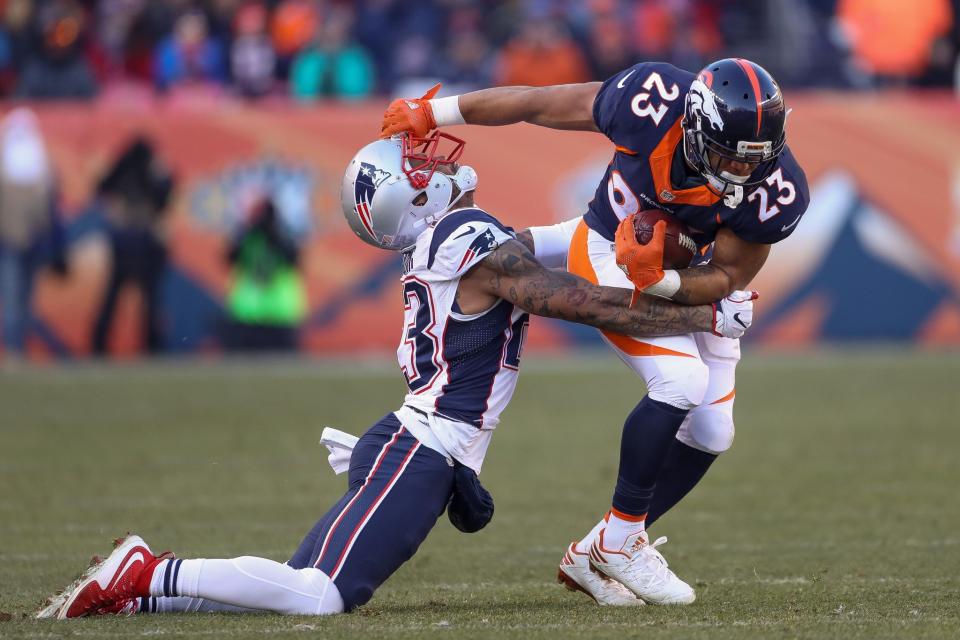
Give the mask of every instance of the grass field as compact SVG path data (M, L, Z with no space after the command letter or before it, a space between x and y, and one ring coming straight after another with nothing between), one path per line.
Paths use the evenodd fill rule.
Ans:
M0 611L13 614L0 624L0 637L272 637L315 636L339 638L626 638L944 638L960 636L960 463L960 356L888 352L847 352L832 355L782 356L751 354L742 365L738 379L737 442L692 495L653 529L671 538L664 551L675 571L696 586L699 600L690 607L604 610L554 583L556 565L568 541L586 531L608 505L616 468L620 423L643 390L608 353L579 360L530 362L488 457L483 478L498 502L494 523L474 537L457 533L444 518L418 554L357 613L326 619L215 615L149 616L56 622L31 620L30 614L42 598L74 577L93 553L107 551L112 538L130 529L184 557L229 557L250 553L285 560L312 522L343 489L345 479L333 475L317 442L323 424L359 432L401 401L400 377L392 369L309 363L174 364L22 372L0 378Z

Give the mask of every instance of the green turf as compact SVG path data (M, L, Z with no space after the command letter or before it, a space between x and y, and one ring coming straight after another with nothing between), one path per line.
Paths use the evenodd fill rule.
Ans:
M13 620L0 622L0 637L100 637L173 636L391 638L451 637L582 638L797 638L957 637L960 633L960 518L957 495L960 484L960 356L890 352L805 356L751 354L741 366L738 384L736 445L713 469L702 486L653 530L671 537L664 551L674 569L697 587L698 601L690 607L601 610L580 594L567 593L552 581L566 542L588 530L608 503L615 474L620 421L643 391L609 354L572 361L530 363L489 454L483 478L497 499L497 517L487 529L473 536L458 535L444 518L416 557L387 583L370 604L351 615L322 619L257 616L188 615L39 622L28 617L36 603L74 577L92 553L107 551L111 537L133 529L159 549L172 548L182 556L227 557L248 553L285 560L310 524L342 490L344 479L332 475L316 442L323 424L358 432L400 402L399 376L388 369L366 370L318 364L168 364L155 367L29 371L0 378L0 611L13 613Z

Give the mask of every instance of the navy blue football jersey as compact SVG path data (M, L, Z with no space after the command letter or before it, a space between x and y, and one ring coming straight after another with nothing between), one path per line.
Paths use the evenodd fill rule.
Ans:
M615 145L615 154L585 216L586 224L612 242L618 222L633 212L655 207L676 216L688 226L699 247L704 248L712 243L720 227L726 227L744 241L771 244L786 238L797 226L808 205L809 193L805 175L788 147L783 149L771 174L758 185L746 187L743 200L736 208L730 208L698 177L691 180L683 159L681 123L686 95L696 75L666 63L641 62L604 81L594 102L593 116L597 126Z

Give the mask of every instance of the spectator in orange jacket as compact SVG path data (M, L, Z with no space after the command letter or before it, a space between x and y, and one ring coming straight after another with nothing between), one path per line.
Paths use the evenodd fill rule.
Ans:
M497 85L513 85L544 86L558 84L586 82L591 78L587 65L579 48L560 23L547 19L530 20L524 25L519 35L507 44L502 53L496 78Z
M931 52L938 39L947 34L951 28L954 18L950 0L916 0L910 3L899 0L839 0L836 16L850 41L852 50L858 62L865 71L875 76L889 79L918 77L925 71L931 60Z

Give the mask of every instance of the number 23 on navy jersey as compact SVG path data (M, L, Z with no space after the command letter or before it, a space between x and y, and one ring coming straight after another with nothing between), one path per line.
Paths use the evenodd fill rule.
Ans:
M702 181L676 186L673 182L675 163L683 162L681 121L686 97L695 75L665 63L643 62L623 71L604 82L594 102L594 118L598 127L615 145L616 151L586 216L587 224L610 239L621 219L636 211L657 207L675 215L690 227L699 246L705 246L714 240L719 227L727 227L743 240L760 243L775 243L787 237L796 227L809 201L806 177L788 147L782 152L772 173L759 185L748 187L742 202L734 209L724 206L720 197L708 189ZM713 112L705 100L704 118Z

